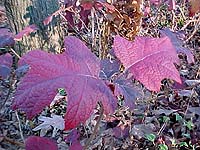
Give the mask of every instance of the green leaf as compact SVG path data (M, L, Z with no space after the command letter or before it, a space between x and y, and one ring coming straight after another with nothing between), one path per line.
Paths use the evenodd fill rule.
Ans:
M169 117L165 116L163 116L163 122L167 122L171 119Z
M191 121L185 121L184 124L189 130L192 130L194 126L193 122Z
M58 93L62 96L66 96L67 94L65 89L63 88L58 88Z
M181 121L183 119L182 116L181 117L178 113L174 114L176 115L176 121Z
M183 133L182 136L186 137L190 139L191 139L191 138L190 134L186 133L188 134Z
M194 150L196 150L198 146L195 144L193 146L192 141L189 141L189 147L192 147L189 149Z
M180 142L179 145L181 148L183 146L188 147L188 144L185 142Z
M159 145L159 150L168 150L168 146L164 144L159 144L158 147Z
M170 139L172 147L173 146L177 145L176 144L176 141L173 137L173 139Z
M150 142L154 142L156 137L156 135L152 134L146 134L145 136L147 140L152 141Z

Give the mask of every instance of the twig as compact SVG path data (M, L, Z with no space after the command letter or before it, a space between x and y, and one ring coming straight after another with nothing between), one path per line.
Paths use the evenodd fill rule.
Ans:
M138 104L143 103L147 102L145 103L149 103L160 98L165 98L166 96L167 95L162 95L160 96L159 96L147 99L148 100L142 99L144 100L136 100L137 105Z
M10 49L20 60L21 57L16 53L14 49L10 48Z
M85 145L84 150L86 150L90 143L93 139L97 133L97 130L99 126L101 119L102 121L104 109L103 105L101 101L98 102L98 103L100 106L100 112L99 117L96 124L94 128L94 130L92 134L88 140L87 140Z
M194 88L193 88L189 99L188 102L187 107L184 114L184 118L185 118L189 108L190 104L191 101L193 96L194 96L195 92L194 93Z
M175 27L175 15L176 17L174 10L172 10L172 28L174 31Z
M175 6L179 9L184 20L187 20L185 15L184 14L184 13L180 6L178 5ZM184 6L184 5L183 4L183 6Z
M4 136L3 139L4 140L7 142L11 143L11 144L19 146L23 148L26 146L22 143L17 141Z
M165 123L164 121L164 123L160 129L157 134L158 136L162 133L166 126L168 122L167 120Z
M13 89L11 87L9 87L9 89L7 95L6 95L5 100L3 100L3 104L0 106L0 111L4 106L7 101L9 99L10 95L12 93ZM4 81L3 81L4 82ZM10 85L9 86L10 86Z
M92 36L92 48L94 51L95 43L96 43L95 40L96 42L95 37L95 10L92 6L91 13L91 26L92 32L91 30Z
M24 144L25 142L22 129L21 126L21 122L18 115L17 111L15 111L15 112L18 122L19 129L21 138L23 140Z
M186 42L188 42L196 33L199 29L199 24L195 26L195 28L191 34L185 41Z
M190 20L179 30L183 31L181 30L185 30L190 23L197 22L197 20Z

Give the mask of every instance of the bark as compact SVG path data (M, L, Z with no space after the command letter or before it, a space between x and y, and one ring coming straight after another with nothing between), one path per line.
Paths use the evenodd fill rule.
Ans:
M38 26L39 30L35 33L31 33L29 36L23 37L22 41L18 42L17 43L15 48L20 55L30 50L35 49L41 49L54 52L59 52L61 49L63 41L63 31L62 33L60 18L58 17L53 19L53 21L49 24L51 25L45 26L43 24L43 20L54 12L59 9L59 5L58 0L4 0L4 5L6 9L7 15L11 29L15 34L19 32L25 27L32 24L36 24Z

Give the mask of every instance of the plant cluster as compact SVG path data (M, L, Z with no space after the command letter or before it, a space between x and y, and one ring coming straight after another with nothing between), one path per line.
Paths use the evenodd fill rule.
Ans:
M0 63L0 69L1 89L6 90L4 85L9 85L10 91L6 92L5 97L9 97L17 85L13 98L12 109L24 112L26 117L34 127L32 129L35 134L27 138L25 144L26 149L43 150L48 149L55 150L61 146L51 139L44 137L51 131L54 139L63 134L62 140L69 149L94 149L99 147L124 149L133 148L154 148L162 150L166 150L171 148L192 149L199 147L199 123L200 110L198 101L199 91L199 64L198 55L199 45L195 41L199 38L200 17L199 13L200 9L198 0L183 1L169 0L122 0L110 1L98 0L92 1L88 0L72 1L61 2L61 8L43 21L44 25L49 25L55 17L61 17L65 23L66 36L64 40L64 51L59 54L48 53L42 50L35 50L28 52L21 57L14 51L14 45L24 37L39 30L34 24L27 27L15 36L7 29L0 29L0 46L1 50ZM190 76L189 67L194 69L193 76ZM4 98L4 94L2 94L3 103L2 108L8 98ZM18 57L19 61L16 65L14 57ZM41 136L35 136L38 132ZM67 136L63 135L67 131Z

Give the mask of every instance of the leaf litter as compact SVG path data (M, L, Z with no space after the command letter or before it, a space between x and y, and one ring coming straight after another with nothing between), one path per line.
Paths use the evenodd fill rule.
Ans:
M195 147L197 150L200 144L199 141L200 134L199 129L199 96L200 92L199 87L199 48L193 43L199 36L199 32L193 36L191 41L186 43L192 50L196 61L192 64L188 64L187 61L188 57L183 56L179 56L180 62L178 69L179 71L186 70L187 72L183 75L186 80L182 81L187 84L181 89L173 89L173 81L169 79L161 81L161 91L156 93L150 92L144 88L142 90L143 96L136 100L134 109L130 109L124 106L119 105L119 106L115 113L110 118L102 117L104 118L98 125L99 128L90 144L90 149L98 149L96 148L111 149L115 148L118 149L144 149L152 147L161 148L166 148L166 144L169 149L173 148L180 149L190 149ZM76 133L72 131L59 131L55 134L54 141L51 145L56 141L57 145L62 149L69 149L74 147L80 149L82 148L89 138L92 135L101 112L97 105L96 111L92 112L90 117L85 124L81 124L75 129ZM14 112L10 110L11 100L7 99L1 112L1 121L0 146L7 149L23 148L23 142L20 135L20 131L18 123L19 122ZM24 113L19 113L19 118L21 122L24 136L28 139L28 135L40 135L39 131L33 131L33 129L41 125L41 115L47 120L50 119L53 113L58 113L55 115L60 115L59 118L64 117L66 110L66 100L62 99L58 101L51 108L45 107L39 116L35 116L32 121L27 121L25 117ZM1 82L1 96L7 95L10 86L13 86L12 81L4 78ZM142 35L149 34L149 29L152 37L158 35L151 26L154 22L149 22L147 32L141 32ZM75 136L73 142L66 142L64 137L70 135ZM46 137L52 137L53 133L53 127L46 133ZM186 35L190 35L190 24L186 30ZM42 139L45 141L39 140L44 144L50 141L46 139ZM54 96L56 95L56 90L63 87L61 86L56 88ZM17 139L16 141L12 141L11 139ZM34 137L31 137L35 143ZM110 78L109 74L106 78ZM64 113L60 113L62 109ZM1 98L1 105L2 104L2 96ZM55 147L54 144L51 148Z

